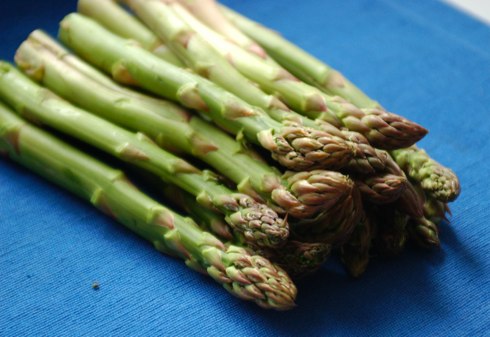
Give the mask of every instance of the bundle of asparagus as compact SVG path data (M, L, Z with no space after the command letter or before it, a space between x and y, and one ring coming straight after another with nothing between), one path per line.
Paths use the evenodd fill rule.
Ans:
M460 189L457 176L414 145L428 132L422 126L387 111L333 69L266 28L210 0L125 0L130 12L113 0L79 0L79 13L68 14L60 23L59 38L71 51L38 29L21 44L14 58L18 68L0 61L0 100L6 104L0 104L0 152L85 199L153 243L157 250L183 258L188 266L208 274L241 299L252 300L263 307L284 310L293 307L297 289L290 279L312 274L335 252L353 277L362 276L373 254L396 255L403 251L408 241L428 248L439 246L438 226L449 211L447 204L458 196ZM91 154L83 153L28 122L59 131L115 157L125 169L138 168L137 185L151 178L165 202L195 220L186 219L140 192L120 171L109 167Z

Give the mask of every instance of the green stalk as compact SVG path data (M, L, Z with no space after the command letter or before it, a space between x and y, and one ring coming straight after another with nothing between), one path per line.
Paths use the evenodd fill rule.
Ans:
M429 221L437 225L443 220L447 221L448 220L446 215L447 213L451 214L450 210L447 203L442 202L436 199L423 190L422 186L415 182L413 185L417 193L419 198L423 203L423 217Z
M370 251L374 234L373 224L367 215L363 209L361 217L348 240L340 247L340 256L341 260L349 274L353 277L358 278L366 271L370 258Z
M386 155L372 147L362 135L344 130L341 131L335 127L325 122L319 120L313 121L294 112L283 110L279 104L272 104L273 108L267 110L271 117L280 122L289 122L300 123L308 127L324 131L343 140L351 150L353 157L347 165L348 170L365 173L373 173L379 170L383 170L385 166ZM103 75L75 57L72 56L55 42L46 37L41 31L35 31L30 36L38 40L47 48L71 66L114 90L121 91L126 95L132 96L140 99L139 104L145 105L148 100L148 96L142 97L132 90L126 90L116 86ZM89 9L95 5L93 0L81 0L85 4L81 7L84 13L93 14L93 18L106 25L107 28L116 32L120 31L117 26L122 25L126 22L135 21L137 25L141 25L133 16L123 10L124 20L118 21L114 21L114 17L111 10L120 11L121 9L113 0L104 0L103 8L99 9ZM140 34L135 33L131 38L145 45L145 41ZM332 164L338 166L339 162L333 155L331 159ZM160 108L166 110L171 109L171 104L166 104ZM182 114L176 109L172 109L175 114ZM153 34L151 31L147 30L147 34ZM184 121L187 116L182 116ZM156 103L155 99L152 104ZM280 101L274 100L276 103Z
M132 19L128 20L132 16L126 10L119 6L115 0L78 0L77 8L78 12L97 21L102 25L121 37L137 41L143 48L152 50L162 43L146 26L137 20Z
M446 213L451 213L449 208L447 204L439 201L430 196L426 195L425 194L424 212L424 216L429 220L437 225L442 221L447 219Z
M391 151L391 155L397 163L407 174L410 178L418 182L427 194L439 201L445 202L452 201L457 198L461 191L459 180L452 170L440 164L428 156L424 150L413 147Z
M315 221L299 221L292 224L292 237L303 242L320 242L337 246L341 245L348 240L361 217L363 208L360 193L356 186L352 185L351 193L347 194L344 198L338 201L335 206L330 209L323 217Z
M404 248L406 244L407 238L409 238L418 245L424 248L430 248L439 247L440 243L438 235L438 229L434 222L429 219L432 214L435 220L440 216L445 214L445 208L441 209L432 202L427 202L423 191L420 186L407 182L407 186L398 200L393 204L394 208L390 208L386 205L376 209L379 216L376 216L378 231L376 236L377 246L378 250L387 255L398 255Z
M37 45L41 45L46 51L52 54L69 66L93 81L108 88L112 91L131 97L131 101L136 100L140 106L142 106L147 110L153 109L153 112L161 115L166 118L172 118L181 121L186 121L189 117L189 112L183 109L179 106L166 100L154 98L150 96L122 86L116 83L103 73L96 69L68 51L57 42L41 30L35 30L29 36L28 40L33 42ZM41 78L43 75L43 67L31 67L28 61L25 67L30 69L29 74L32 78ZM22 64L22 59L18 57L18 62Z
M194 219L199 223L200 227L219 237L229 241L238 242L237 246L247 245L249 250L255 254L265 257L282 268L294 279L305 277L317 271L326 261L330 255L331 245L323 243L312 243L289 240L281 247L277 249L268 249L264 247L251 246L244 242L241 237L233 237L229 230L229 226L223 221L222 215L207 209L201 207L191 195L179 189L172 186L168 186L163 189L166 197L174 202Z
M198 117L172 104L139 94L136 98L128 94L126 89L119 87L114 83L109 87L88 76L64 61L69 55L57 56L47 47L56 42L37 30L19 48L16 55L16 62L23 71L64 98L102 117L130 130L144 133L160 146L173 152L180 151L200 159L236 183L239 190L267 203L279 212L299 218L316 216L330 207L348 190L348 178L336 172L320 170L311 171L307 174L300 173L288 173L282 176L279 172L259 159L259 155L250 150L244 149L242 145L224 132Z
M378 174L355 179L356 184L365 200L375 204L384 204L391 203L397 200L403 192L407 184L407 179L403 176L390 173L380 173Z
M170 63L179 66L183 66L182 62L161 42L155 34L154 34L140 22L134 18L131 14L119 6L115 0L78 0L78 12L95 20L112 32L122 37L136 41L144 48L151 51L159 57Z
M262 257L251 255L244 249L233 245L226 246L211 234L204 232L189 218L184 218L154 201L138 190L129 182L121 171L111 168L43 131L28 124L0 103L0 149L8 154L11 159L88 201L96 207L150 242L161 252L183 258L189 267L208 274L232 294L244 300L252 300L262 307L283 310L293 307L296 293L296 288L285 273Z
M222 87L250 104L261 108L267 110L275 107L287 109L285 106L281 106L281 102L271 95L267 95L242 75L233 67L210 45L190 28L173 10L169 5L159 0L132 0L126 2L129 6L136 14L160 39L166 43L169 47L188 67L197 73ZM181 42L185 39L185 43Z
M251 251L255 254L265 257L282 268L294 279L304 278L313 274L324 265L330 256L332 245L321 242L305 242L293 240L289 240L284 246L277 250L272 250L261 247L252 247Z
M157 36L168 45L175 54L191 69L252 105L262 108L272 116L283 116L280 122L284 121L289 114L287 120L296 121L310 127L317 125L312 121L307 122L307 120L290 111L286 106L273 95L268 95L240 73L205 40L198 34L177 14L169 3L165 3L159 0L128 0L126 2L142 21L146 23ZM333 164L338 168L349 159L349 155L344 158L338 158ZM199 6L205 4L200 2Z
M421 194L415 183L415 185L407 179L405 174L391 156L387 156L387 173L406 178L405 179L405 187L393 205L394 205L401 214L407 215L413 218L420 218L424 216L424 198L423 193Z
M408 225L408 232L411 239L419 246L428 249L439 248L440 246L439 231L437 225L428 219L424 217L416 219L411 219Z
M340 96L360 108L380 108L380 104L370 98L358 88L344 77L337 71L285 39L278 34L255 22L227 8L221 7L228 18L242 31L265 48L267 52L287 69L300 79L328 93ZM426 191L437 199L445 202L454 200L460 194L460 185L457 177L454 172L433 160L422 150L413 146L406 149L399 149L391 153L395 159L408 175L413 179L421 183ZM236 44L241 42L227 34Z
M320 89L326 93L336 96L344 97L356 106L366 108L380 108L379 103L371 99L353 84L344 77L337 71L294 44L288 41L279 34L224 6L221 6L221 10L232 23L252 39L261 45L273 59L277 61L285 68L298 78L307 83ZM238 40L227 34L226 36L236 43L243 47L244 45ZM223 30L219 30L222 34L227 33Z
M323 121L313 121L291 110L275 97L264 93L236 70L204 40L192 31L188 25L176 15L171 7L159 1L138 1L128 2L132 7L165 42L193 70L204 75L209 79L251 104L260 107L273 119L282 123L299 123L306 127L326 132L335 138L333 141L345 144L349 148L351 153L347 153L343 150L336 156L332 156L328 167L332 169L346 166L348 170L365 173L373 173L384 168L384 155L375 150L361 135L339 129ZM120 22L112 22L113 17L104 10L94 7L97 15L93 18L106 27L117 26ZM132 20L139 24L138 20L125 12L129 16L125 18L126 22ZM187 36L188 41L185 45L181 44L182 36ZM200 2L194 4L200 7L205 5ZM114 3L109 0L112 6L119 7ZM139 37L133 35L133 40ZM91 3L96 0L87 0ZM141 43L144 47L144 39ZM114 10L121 10L121 7Z
M399 197L394 203L400 212L409 216L416 219L422 218L424 215L424 203L425 201L420 195L413 184L407 180L405 185L406 185Z
M446 220L446 212L449 212L449 209L445 203L441 202L424 192L424 191L420 185L414 185L415 189L418 194L420 199L423 200L423 216L416 218L412 217L409 222L407 228L408 234L414 243L421 247L430 249L431 248L439 248L440 244L439 235L439 231L437 224L443 220Z
M205 79L168 63L135 45L112 34L93 21L78 14L70 14L61 22L60 38L71 48L88 60L112 75L117 81L129 84L137 84L154 93L180 103L186 107L204 111L215 123L239 137L244 136L250 141L259 145L272 153L272 157L284 166L296 170L303 170L324 166L339 149L337 145L331 143L331 138L324 137L325 133L319 131L306 129L300 126L285 126L268 117L262 110L252 106L230 93Z
M254 54L271 62L275 62L270 58L268 58L266 53L261 46L244 34L226 19L226 18L220 11L216 1L214 0L202 0L198 1L188 0L177 0L180 4L184 6L197 18L208 26L212 28L216 31L222 34L246 50Z
M281 67L266 61L255 55L251 54L227 40L197 20L180 5L172 3L175 10L189 25L212 45L220 54L224 56L244 75L260 85L267 92L277 95L292 108L312 119L322 119L338 127L344 127L362 134L376 147L387 149L392 149L409 146L421 139L428 132L424 128L402 117L377 108L360 109L340 97L329 96L316 88L300 81L286 70Z
M377 209L377 215L375 219L377 231L376 230L375 242L374 244L377 251L381 254L387 256L392 256L399 255L405 249L408 236L408 224L410 217L403 213L385 206Z
M168 201L175 205L186 213L192 218L196 220L200 227L204 230L213 234L226 241L234 241L234 237L229 226L224 220L222 215L214 211L201 206L192 195L174 186L168 185L162 187L163 194Z
M60 131L85 142L122 160L133 164L157 175L167 182L173 183L192 194L206 207L214 208L224 214L228 223L236 230L244 233L247 240L257 241L257 245L277 246L282 244L288 235L287 223L278 217L276 213L266 206L258 203L247 195L235 193L217 182L213 175L200 171L183 160L160 148L139 135L128 131L76 107L65 101L46 89L41 87L33 82L7 63L3 62L0 65L0 97L10 104L18 113L35 122L46 124Z
M241 75L224 60L220 62L221 56L210 46L198 36L193 35L191 31L185 27L185 23L172 13L172 9L162 2L148 1L127 1L130 6L146 20L147 24L172 47L176 55L183 59L186 64L195 71L204 75L221 86L253 105L266 109L270 108L279 110L276 115L287 115L288 108L273 96L265 94ZM117 5L114 0L103 0L104 4L100 9L97 0L79 0L79 12L90 17L117 35L137 41L144 48L155 53L149 44L145 42L144 34L122 31L118 27L122 25L126 27L120 20L116 18L113 12L124 12L124 22L131 22L131 25L141 25L140 21ZM223 71L217 70L210 65L217 62L225 70L229 72L228 76L222 76ZM150 35L155 39L159 39L152 31L143 26L145 33ZM181 39L185 35L190 40L183 46ZM302 123L301 119L292 118L295 122ZM185 67L181 62L179 67ZM311 125L316 125L311 120ZM240 90L240 86L245 87Z

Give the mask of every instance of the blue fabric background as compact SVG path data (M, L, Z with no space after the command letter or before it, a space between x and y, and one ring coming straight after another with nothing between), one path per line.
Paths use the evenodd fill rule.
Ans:
M454 169L461 179L463 194L452 206L451 224L441 227L442 250L434 252L410 250L395 260L373 261L363 279L351 280L333 260L314 277L299 284L298 308L290 312L281 313L266 311L233 298L211 280L188 269L179 261L159 254L148 244L81 201L8 161L0 159L0 336L49 335L77 336L142 335L192 336L196 335L387 336L463 336L488 335L490 330L489 261L490 169L488 162L490 155L490 28L436 1L420 0L336 0L284 0L250 1L226 0L226 4L284 33L287 37L336 67L385 106L426 126L431 132L420 144L434 157ZM54 34L62 16L75 8L75 1L56 1L2 0L0 4L0 58L11 59L18 44L35 28L42 28ZM91 290L92 281L100 282L100 291Z

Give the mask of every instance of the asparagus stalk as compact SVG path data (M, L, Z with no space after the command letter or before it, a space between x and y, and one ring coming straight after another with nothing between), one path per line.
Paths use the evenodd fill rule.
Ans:
M159 95L178 102L187 107L203 111L218 125L239 137L245 136L248 140L261 146L272 153L272 157L282 165L294 170L301 170L324 167L349 151L323 132L303 128L295 125L285 126L268 117L263 110L252 106L230 93L203 78L168 63L135 45L112 34L93 21L78 14L70 14L61 23L60 38L71 48L88 60L112 75L117 81L129 84L137 84Z
M122 160L133 164L157 175L167 182L173 183L194 195L203 206L216 209L224 214L228 223L236 230L243 233L247 240L256 241L256 245L277 246L283 244L288 235L288 224L268 207L255 201L247 195L234 192L217 182L213 175L199 170L183 160L160 148L138 135L121 128L74 106L60 98L48 90L39 86L26 77L8 63L2 62L0 66L0 96L19 113L31 120L45 124L90 144Z
M391 156L388 156L387 161L387 173L406 178L405 179L405 187L402 192L398 198L395 202L394 205L402 214L407 215L413 218L420 218L424 216L424 205L425 201L423 193L418 190L416 185L412 184L406 177L405 173L398 165Z
M385 206L377 209L377 216L375 221L377 222L376 227L377 228L374 245L379 253L386 256L393 256L401 254L405 248L408 237L408 233L407 230L410 217L403 213L397 210L390 209Z
M413 185L419 197L419 200L423 201L423 217L435 224L439 224L442 220L447 220L446 214L451 213L447 203L442 202L436 199L432 196L426 193L423 189L420 184L414 183Z
M318 242L305 242L290 240L284 246L277 250L273 250L262 247L252 247L251 251L255 254L265 257L282 268L294 279L304 278L311 275L316 272L319 268L325 264L330 255L332 245L326 243Z
M438 248L440 247L439 232L438 228L433 222L423 216L422 218L412 219L411 220L408 225L408 232L411 239L419 246L427 249Z
M431 196L426 194L420 185L414 185L415 189L420 199L424 201L423 206L423 217L415 218L410 219L407 227L408 235L412 240L417 245L427 249L432 248L436 248L440 247L439 232L437 225L441 220L446 219L445 215L448 210L447 205L435 199Z
M95 20L112 32L122 37L136 41L144 48L153 52L154 54L168 62L178 66L183 66L182 62L155 35L129 13L118 5L115 0L78 0L78 12Z
M426 195L425 194L424 212L424 216L429 220L438 225L442 220L447 220L446 213L450 214L450 210L447 204L439 201L430 196Z
M358 278L366 271L370 258L370 253L374 232L373 224L364 210L361 213L361 217L348 240L341 246L340 255L341 260L347 270L352 277Z
M431 219L437 220L445 216L446 205L432 199L429 195L429 203L426 198L421 186L408 182L405 190L395 204L396 208L395 211L384 208L378 209L378 213L386 215L381 217L379 234L377 234L380 250L390 255L395 255L399 254L405 245L407 238L410 238L418 245L425 248L430 248L439 247L438 228Z
M189 27L173 13L170 7L160 2L132 1L131 5L160 35L195 72L202 73L202 65L205 64L210 71L206 71L206 76L214 82L227 89L246 101L250 104L263 108L270 117L282 123L299 123L306 127L323 131L337 138L336 142L345 143L351 149L351 153L334 162L335 167L346 166L348 170L365 173L373 173L384 168L385 155L374 149L363 136L357 133L341 130L321 120L313 121L289 109L276 98L263 92L240 74L220 55L205 41L191 31ZM98 14L91 17L112 31L117 33L118 29L110 29L114 26L118 27L119 22L112 22L114 19L110 12L111 7L118 7L113 10L122 10L116 4L110 1L100 9L81 11L89 14L95 10ZM181 42L179 37L183 35L189 36L189 42L184 46ZM125 21L134 21L139 24L135 18L126 13ZM137 40L139 36L135 34L132 38ZM153 34L150 30L146 30L148 34ZM93 3L96 0L85 0ZM145 41L141 40L143 47Z
M255 22L227 8L221 7L228 18L246 34L265 48L270 55L300 79L328 93L339 96L361 108L381 108L380 104L369 97L337 71L300 48L283 38L278 34ZM395 159L411 178L422 183L424 189L438 199L445 202L454 200L460 194L460 185L457 177L454 172L433 160L422 150L414 146L406 149L399 149L391 153ZM234 38L230 35L225 35L236 43L240 44L240 40ZM223 30L219 30L223 34L227 34Z
M299 221L294 223L292 229L293 233L292 237L304 242L321 242L337 246L341 245L348 240L359 220L362 214L362 205L359 191L353 184L351 193L347 195L333 207L321 218L316 221Z
M350 162L348 163L346 168L351 171L366 174L373 174L385 170L388 155L386 151L382 151L374 148L364 136L358 132L350 131L346 129L338 129L332 125L323 121L317 120L315 122L319 125L321 130L325 131L342 138L352 147L354 153Z
M384 204L393 202L397 200L403 192L406 186L407 182L406 178L403 176L390 173L382 173L374 175L355 179L355 181L362 195L365 200L375 204Z
M258 255L263 256L282 268L294 279L305 277L317 271L326 261L330 255L331 245L323 243L310 243L291 240L287 242L281 247L277 249L268 249L264 247L260 247L248 245L249 250ZM216 235L221 238L238 242L240 246L247 245L239 236L234 238L230 232L228 226L223 220L222 215L207 209L201 207L191 195L173 186L168 186L163 189L166 197L177 203L180 208L185 210L192 218L198 220L199 225L204 229Z
M407 181L405 190L400 197L395 203L396 210L389 210L387 207L378 209L378 213L382 214L379 227L379 233L377 234L379 250L389 255L396 255L400 253L405 245L407 238L411 238L416 244L425 248L429 248L438 247L440 243L438 236L438 228L431 219L431 216L435 220L445 216L446 207L440 208L440 202L434 200L429 196L429 202L427 202L424 192L420 186Z
M406 181L406 185L405 188L397 200L396 199L395 205L399 211L413 218L418 219L424 217L424 205L425 201L420 195L417 191L415 187L410 181Z
M406 119L378 108L360 109L340 97L329 96L316 88L300 81L283 68L265 61L257 56L247 52L210 29L196 19L181 6L172 2L175 11L197 32L216 48L219 53L228 58L229 62L247 77L257 83L267 92L277 95L292 108L312 119L323 119L338 127L344 127L362 133L374 146L386 149L392 149L409 146L421 139L428 132L423 127Z
M381 104L371 99L353 84L349 81L340 73L296 45L288 41L279 34L224 6L221 6L222 13L237 27L249 37L260 44L265 49L269 55L277 61L294 75L303 81L322 90L331 95L343 97L358 107L371 108L379 108ZM243 47L241 40L234 38L234 35L230 35L225 31L221 29L217 31L233 41Z
M192 195L175 186L170 185L166 185L161 187L163 194L168 202L171 203L194 219L202 229L215 235L221 239L231 242L235 240L234 236L231 229L226 222L221 214L210 209L201 206Z
M159 145L171 151L180 151L199 158L236 183L240 191L267 203L278 212L299 218L316 216L330 207L349 190L349 179L340 173L321 170L310 171L306 174L289 172L281 176L278 171L260 160L255 152L244 149L242 145L221 130L180 108L167 103L170 109L153 98L142 95L135 97L128 95L122 87L117 88L115 83L108 87L85 75L63 60L70 55L54 53L48 47L56 42L37 30L19 48L16 55L16 61L21 69L61 96L102 117L128 129L145 133ZM42 67L42 72L36 71Z
M268 58L266 53L262 47L243 33L227 20L225 16L221 12L215 0L202 0L198 1L188 0L176 0L182 5L186 7L194 16L207 25L228 38L246 50L262 58L267 59L273 63L272 59Z
M44 50L54 55L64 63L83 75L87 80L89 79L114 91L129 97L133 100L137 100L138 104L166 118L172 117L177 120L182 121L188 120L189 116L189 112L183 109L179 106L166 100L156 98L119 85L110 78L101 72L71 53L56 41L40 30L35 30L29 36L28 40L34 42L38 47L42 46ZM42 78L42 67L30 67L29 75L33 78ZM18 60L22 65L22 60L18 56ZM30 66L27 63L26 67Z
M311 120L295 112L290 110L279 101L272 96L265 95L258 89L253 86L252 93L243 97L254 98L249 103L263 107L270 116L272 118L280 122L290 122L299 123L307 127L320 130L339 138L337 141L344 142L351 149L351 160L346 164L346 168L350 171L365 173L374 173L385 168L386 154L373 148L365 138L360 133L344 130L340 130L332 125L321 120ZM79 5L79 11L84 14L88 15L113 32L122 36L127 37L139 42L143 46L149 46L145 39L145 35L150 35L155 39L159 39L151 31L141 26L141 23L128 13L120 8L113 0L104 0L103 9L97 9L97 0L80 0ZM156 50L151 49L155 55L161 57L165 60L182 67L182 63L173 62L170 58L161 53L169 49L161 47ZM127 31L125 23L131 21L140 28L133 31ZM337 166L343 166L343 161L339 160L331 164ZM112 15L112 11L119 12L118 16L118 20ZM242 83L241 87L250 87L250 83ZM146 29L145 33L138 34L139 29ZM211 60L207 60L210 64L219 57L216 57ZM81 67L76 62L72 62L74 66ZM350 157L346 154L345 158ZM227 73L231 71L228 68Z
M211 234L204 232L189 218L184 218L154 201L138 190L126 179L123 173L104 164L48 134L28 124L8 110L4 105L0 104L0 149L8 154L12 160L20 164L88 201L98 208L153 244L158 251L183 258L188 266L207 274L223 286L228 291L241 299L253 301L262 307L283 310L293 307L296 289L286 273L262 257L249 254L244 248L224 244Z
M460 186L458 178L453 171L448 168L443 166L429 157L425 151L416 147L401 149L391 151L391 154L397 163L407 174L410 178L420 183L421 187L431 196L437 200L447 202L456 199L460 192Z
M137 20L131 19L131 14L117 4L116 0L78 0L77 8L78 12L97 21L119 36L136 41L145 49L153 50L156 47L162 44L158 37L148 30L144 24Z
M159 0L132 0L126 2L137 15L161 40L165 42L178 57L190 68L199 74L239 97L250 104L266 110L271 109L288 109L272 95L267 95L243 76L233 67L210 45L190 28L173 10L169 5ZM185 43L181 43L184 38Z
M315 122L290 110L273 96L266 94L242 75L208 43L180 18L170 5L157 0L132 0L127 2L130 6L147 25L191 68L198 73L202 73L203 63L206 67L206 77L251 104L262 108L274 119L281 122L293 121L314 129L324 131L336 137L336 141L349 147L352 153L339 158L330 168L340 168L346 166L350 169L360 172L374 172L378 169L384 168L384 156L379 154L361 135L353 132L341 131L337 128L320 120ZM182 36L188 36L187 44L181 44ZM206 5L200 2L198 7Z

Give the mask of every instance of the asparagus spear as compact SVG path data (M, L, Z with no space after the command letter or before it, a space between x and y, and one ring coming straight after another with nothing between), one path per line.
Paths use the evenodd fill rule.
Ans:
M336 205L329 210L324 216L316 221L298 221L292 224L292 237L304 242L321 242L338 246L342 245L351 235L361 216L362 206L359 190L353 184L351 193L347 195L342 199L338 201Z
M386 149L393 149L411 145L422 138L428 131L422 127L406 119L378 108L360 109L340 97L329 96L318 89L300 81L284 69L247 52L210 29L196 19L181 6L172 2L174 9L190 26L210 43L240 71L246 76L258 84L267 92L277 95L296 111L300 112L313 119L321 118L338 127L344 127L362 133L374 146Z
M160 186L160 183L159 187L168 202L184 212L197 222L202 229L213 234L222 239L228 242L234 241L235 237L231 229L226 222L221 214L210 209L201 206L192 195L175 186L170 185ZM151 183L158 183L160 182L157 180ZM247 244L244 241L243 244Z
M402 212L384 206L376 210L377 215L375 218L376 224L375 247L380 254L387 256L392 256L399 255L405 248L408 236L408 224L410 217Z
M441 220L446 219L445 215L448 210L447 205L435 199L431 196L426 194L420 185L414 185L415 189L419 196L420 200L424 200L423 209L423 217L415 218L410 219L407 227L408 235L412 240L417 245L427 249L432 248L436 248L440 247L439 232L437 225Z
M439 201L446 202L456 199L460 192L460 185L457 177L453 171L430 158L424 150L413 147L401 149L391 151L391 154L397 163L407 174L412 179L420 183L421 187L430 195Z
M180 108L167 102L169 109L155 99L140 94L136 97L114 83L110 87L98 82L64 61L70 55L65 52L60 54L61 46L54 50L50 46L56 43L45 34L36 30L19 48L16 55L16 61L19 67L59 95L100 116L128 129L145 133L159 145L171 151L178 150L199 158L236 183L241 191L267 203L282 214L287 214L299 218L316 216L330 207L349 190L349 179L340 173L321 170L295 173L291 172L282 175L276 170L260 160L257 153L246 149L221 130ZM42 68L42 72L35 70Z
M187 24L177 14L170 5L157 0L132 0L127 2L143 21L147 23L158 36L191 68L198 73L202 73L203 64L206 64L206 77L251 104L262 108L274 119L281 122L290 121L298 122L307 127L324 131L336 137L336 141L346 145L352 150L351 154L337 160L334 167L328 168L339 168L345 166L350 169L360 172L374 172L378 169L384 168L384 156L379 154L361 135L353 132L342 131L330 124L320 121L313 121L290 110L273 96L266 94L242 75L223 57L216 52L213 47L203 39ZM186 44L181 43L182 36L189 36ZM206 3L199 3L203 7Z
M403 192L407 183L406 177L389 173L381 173L375 175L354 179L362 195L365 200L375 204L384 204L396 201Z
M123 173L100 162L43 131L28 124L0 103L0 149L8 154L12 160L24 166L88 201L98 208L153 244L158 251L183 258L188 266L207 274L223 286L228 291L241 299L253 301L262 307L283 310L293 307L296 289L286 273L262 257L249 254L244 248L224 244L211 234L204 232L189 218L184 218L154 201L138 190L126 179Z
M188 0L177 0L180 4L184 6L196 17L210 27L229 38L232 41L236 43L246 50L262 58L267 58L272 61L272 59L268 58L266 53L261 46L244 34L226 19L226 18L220 11L216 1L214 0L202 0L198 1Z
M426 195L425 194L424 212L424 216L429 220L438 225L442 220L447 220L446 213L451 213L449 208L447 204L439 201L430 196Z
M156 36L141 23L137 20L129 13L118 5L115 0L78 0L78 12L97 21L102 25L114 33L122 37L136 41L144 48L151 51L161 58L168 62L178 66L183 66L182 62Z
M135 1L131 2L134 9L151 24L156 32L160 32L161 36L191 68L197 72L201 72L203 63L211 70L206 72L207 77L232 92L249 103L263 108L270 117L282 123L289 122L299 123L306 127L324 131L338 138L337 142L344 143L350 148L352 153L335 162L336 168L345 165L348 170L365 173L373 173L384 168L385 154L374 149L363 136L357 133L341 130L321 120L313 121L289 109L276 98L263 92L240 74L219 54L196 34L192 33L185 23L172 13L172 9L160 2ZM115 22L111 10L122 11L113 1L108 0L101 9L92 4L94 9L81 11L90 14L94 11L98 14L90 16L115 33L119 31L117 27L121 22ZM189 42L184 46L178 38L183 35L189 35ZM125 12L125 21L133 21L139 24L137 20ZM87 5L96 1L94 0L82 0ZM131 38L138 41L140 35L134 34ZM141 39L140 43L144 46L146 41ZM147 34L153 34L150 30L146 30Z
M352 147L354 153L351 160L346 167L348 170L364 174L373 174L377 172L382 171L386 168L386 164L388 155L386 151L382 151L374 148L364 136L358 132L350 131L346 129L339 129L328 123L320 120L314 120L319 125L320 129L324 131L342 138Z
M419 194L414 186L410 181L406 181L406 185L404 190L394 204L400 212L409 216L416 219L422 218L424 215L424 205L425 201Z
M432 215L436 220L440 215L445 216L445 210L438 207L439 205L435 204L433 198L428 204L425 194L420 186L407 181L405 189L400 197L394 204L395 210L384 207L377 209L377 213L381 214L377 218L379 223L377 237L377 242L378 249L388 255L396 255L400 253L404 247L409 236L417 245L427 248L438 247L440 242L438 236L438 229L434 222L429 219Z
M48 90L39 86L26 77L8 63L0 62L0 96L17 111L28 119L48 125L94 146L120 159L131 163L155 174L167 182L173 183L194 195L203 206L214 208L224 214L228 223L236 230L243 233L247 240L256 241L256 245L277 246L283 244L288 235L288 224L268 207L255 201L247 195L234 192L217 182L213 175L199 170L183 160L161 149L154 144L139 136L78 108L63 100Z
M370 258L370 251L374 233L373 225L371 221L364 210L362 210L360 219L348 240L341 246L340 255L341 260L347 270L351 276L356 278L361 276L367 268Z
M326 261L330 255L331 245L322 243L310 243L291 240L287 242L281 247L277 249L268 249L264 247L259 247L248 244L241 239L240 236L233 237L229 231L228 225L223 220L222 215L207 209L202 208L191 195L173 186L169 186L164 189L165 196L177 203L179 207L185 210L193 219L197 219L200 227L220 237L238 242L238 246L247 245L249 250L258 255L263 256L282 268L293 278L301 278L310 275L320 268Z
M137 84L159 95L178 102L187 107L203 111L218 125L239 137L245 136L248 140L261 146L272 153L272 157L285 167L296 170L327 167L329 163L334 163L349 150L323 132L304 128L296 125L285 126L268 117L263 110L252 106L228 92L203 78L168 63L135 45L112 34L93 21L78 14L70 14L61 23L60 38L71 48L88 60L112 74L117 81L129 84Z
M263 256L272 261L277 265L284 269L293 279L300 279L311 275L317 271L320 267L324 265L330 255L332 245L326 243L318 242L304 242L293 240L289 240L284 246L277 250L273 250L262 247L252 247L251 251L255 254Z
M280 36L276 33L245 17L227 8L221 7L228 18L244 32L266 49L269 54L296 76L306 82L323 90L328 93L342 97L360 108L381 108L380 104L369 97L337 71L300 48ZM411 178L422 183L424 188L436 198L446 202L454 200L460 194L460 184L454 172L433 160L422 150L413 146L406 149L399 149L391 153L395 159ZM235 39L229 35L225 35L236 43L240 44L240 40ZM219 30L221 34L226 34L224 30Z
M439 248L440 244L439 235L439 231L437 227L433 222L426 218L422 217L417 219L411 219L408 225L408 232L411 239L419 246L428 249L435 248Z
M405 187L399 197L393 205L399 210L402 214L407 215L413 218L420 218L424 216L424 205L425 201L424 197L417 188L417 186L411 183L406 177L405 173L398 165L391 156L388 156L386 165L387 173L393 174L405 178Z
M353 84L345 78L342 74L279 35L279 34L224 6L221 6L221 10L232 23L253 40L257 42L266 50L268 54L294 75L303 81L322 90L331 95L343 97L358 107L371 108L379 108L380 104L371 99ZM220 29L218 32L224 35L236 43L243 47L243 45L240 40L236 39L225 31Z
M384 208L378 209L378 213L385 216L380 216L379 234L377 233L379 250L383 251L389 255L395 255L399 254L405 245L407 238L411 238L416 244L425 248L439 247L438 227L430 219L431 215L436 221L440 216L444 217L446 208L440 209L433 199L428 203L422 188L418 185L408 182L405 190L395 204L396 210Z
M117 4L115 0L78 0L77 8L78 12L97 21L101 24L120 36L125 38L132 39L138 42L143 48L151 50L163 43L152 32L148 30L144 24L137 20L127 19L131 17L131 14Z
M233 67L210 45L190 28L173 10L169 5L159 0L132 0L126 2L130 7L145 24L183 61L186 65L197 73L217 84L250 104L266 110L271 109L288 109L272 95L267 95L243 76ZM181 43L184 38L186 43Z

